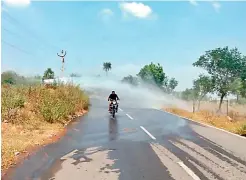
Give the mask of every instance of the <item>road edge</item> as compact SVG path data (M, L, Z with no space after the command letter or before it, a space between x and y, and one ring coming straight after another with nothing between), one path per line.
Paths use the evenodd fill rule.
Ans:
M10 174L13 172L14 172L15 168L22 164L25 160L34 155L40 150L46 146L52 144L56 143L61 140L61 138L65 136L70 123L74 122L72 121L80 120L80 118L83 118L88 112L88 110L87 110L83 112L83 114L77 116L66 123L57 133L53 135L49 138L44 140L42 144L39 144L27 147L25 151L20 153L16 159L13 165L12 165L6 169L1 169L1 179L5 179Z
M228 131L220 128L218 128L214 126L208 124L193 120L194 119L190 119L176 114L166 111L162 109L159 109L153 108L162 112L163 112L176 116L180 118L194 122L202 125L205 126L215 129L219 130L223 132L227 133L231 135L233 135L242 139L246 140L246 137L242 136L239 135Z

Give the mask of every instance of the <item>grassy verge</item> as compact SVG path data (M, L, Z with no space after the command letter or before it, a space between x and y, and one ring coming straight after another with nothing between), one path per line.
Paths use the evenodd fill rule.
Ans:
M17 162L20 155L24 153L36 145L41 145L52 141L53 136L55 136L63 130L64 125L68 123L75 115L82 115L88 108L89 100L87 95L78 87L70 85L62 85L50 87L48 88L40 85L30 86L6 86L2 85L2 109L1 107L2 116L2 170L6 170Z
M242 116L237 114L237 113L231 111L229 115L229 118L228 116L218 115L209 111L202 111L193 113L182 109L176 108L167 108L163 110L165 110L174 114L191 119L196 121L205 123L234 133L245 136L246 134L246 116Z

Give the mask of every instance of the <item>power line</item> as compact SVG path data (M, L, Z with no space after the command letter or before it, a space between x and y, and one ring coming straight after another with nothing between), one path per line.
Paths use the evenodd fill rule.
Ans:
M2 25L2 29L9 34L14 35L12 36L18 37L23 39L24 37L16 33L11 31L8 29L7 29L3 26ZM48 50L46 49L45 48L45 47L39 44L39 49ZM26 42L26 39L25 40Z
M54 49L58 50L59 49L60 51L60 48L56 46L55 46L49 42L45 40L43 40L45 39L39 36L35 33L33 32L28 28L22 24L15 18L12 16L7 12L3 13L4 16L2 16L4 19L10 22L16 26L20 26L28 32L28 35L32 35L32 37L36 39L36 41L37 39L39 43L42 42L44 42L42 43L48 45Z
M3 30L9 33L10 34L17 36L20 36L18 34L11 31L2 26L2 30Z
M2 30L8 33L9 34L14 36L25 40L26 42L26 38L19 34L15 32L11 31L8 29L7 29L3 26L2 25ZM39 48L44 50L48 50L43 47L45 46L43 46L39 44L38 43Z
M38 36L38 35L34 33L28 28L22 24L15 18L12 16L7 12L4 12L6 13L2 15L6 15L7 17L7 18L4 16L2 16L4 19L10 22L16 26L17 25L18 27L18 25L20 26L28 32L28 35L32 35L33 36L29 36L35 38L40 42L46 43L46 44L55 49L61 49L44 40L45 39Z
M15 49L17 49L17 50L22 52L26 54L33 55L33 54L26 51L12 44L5 41L6 40L1 39L2 43L3 43Z

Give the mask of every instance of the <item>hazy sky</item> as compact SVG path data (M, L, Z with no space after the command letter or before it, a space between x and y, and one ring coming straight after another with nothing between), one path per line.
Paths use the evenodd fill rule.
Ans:
M103 74L102 67L102 62L109 61L112 63L112 76L119 77L131 74L136 74L140 69L144 65L151 62L159 62L163 67L168 76L176 78L179 82L178 90L184 89L192 86L192 80L197 77L201 70L192 67L192 63L194 62L207 50L222 46L238 47L240 51L246 55L246 2L198 2L194 1L172 2L127 2L123 3L115 2L67 2L63 1L57 2L31 2L27 0L8 0L9 3L4 3L2 7L2 71L11 69L23 74L29 75L34 74L41 74L46 68L51 67L58 76L61 66L61 62L56 53L63 49L67 50L66 63L66 74L75 73L79 73L83 75L92 75Z

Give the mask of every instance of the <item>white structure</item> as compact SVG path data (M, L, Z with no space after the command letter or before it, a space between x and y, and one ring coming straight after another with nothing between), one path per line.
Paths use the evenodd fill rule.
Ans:
M50 79L46 79L42 82L45 84L62 83L65 84L69 83L73 83L73 82L72 78L68 78L64 77L65 78L60 78Z

